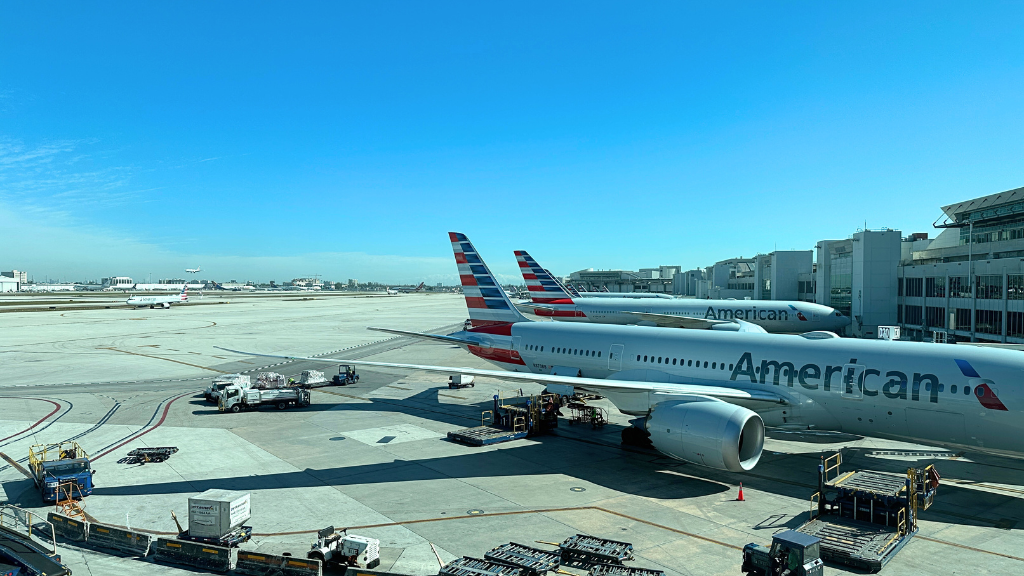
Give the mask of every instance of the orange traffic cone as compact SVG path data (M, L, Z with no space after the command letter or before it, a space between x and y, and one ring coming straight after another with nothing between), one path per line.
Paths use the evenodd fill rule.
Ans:
M743 490L742 483L740 483L739 487L738 498L737 496L737 501L745 501Z

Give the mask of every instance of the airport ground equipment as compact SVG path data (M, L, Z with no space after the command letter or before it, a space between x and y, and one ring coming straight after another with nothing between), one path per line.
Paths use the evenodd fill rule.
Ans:
M535 548L515 543L509 543L497 547L485 553L484 559L488 561L518 567L524 569L524 576L544 576L550 571L558 571L562 557L558 552L548 551Z
M453 561L442 566L438 573L438 576L526 576L526 572L520 567L484 560L468 557L464 557Z
M239 374L227 374L216 377L213 381L210 386L208 386L204 392L205 399L209 402L218 402L221 391L228 386L236 386L244 388L251 388L251 381L249 375Z
M588 571L588 576L664 576L664 572L659 570L610 564L596 564Z
M158 538L154 546L154 557L159 562L186 565L216 572L227 572L235 567L238 549L179 539L165 538Z
M307 553L307 558L321 561L325 567L339 568L343 570L349 567L355 567L367 569L373 569L380 565L380 542L376 539L355 535L348 534L346 529L336 531L333 525L318 531L318 538Z
M323 371L313 370L303 370L300 374L298 382L300 385L309 386L325 383L329 381L325 378Z
M580 423L585 424L589 424L595 429L602 428L608 421L608 414L607 410L601 407L588 405L583 402L570 401L568 407L570 414L570 424L575 424Z
M178 539L231 548L251 539L252 527L243 525L251 516L251 495L247 492L211 489L188 499L189 514L187 531L182 528L173 511L171 513L179 532Z
M549 394L534 395L500 394L493 396L493 409L483 412L481 418L481 426L452 431L446 434L449 439L467 444L482 446L523 438L540 434L557 427L557 397Z
M620 565L625 561L633 559L633 546L629 543L599 538L587 535L579 534L568 538L559 545L561 557L563 564L605 564Z
M795 530L820 540L820 558L826 562L852 567L871 572L877 572L901 550L917 531L917 511L929 508L933 502L939 482L939 475L932 465L919 469L908 469L906 476L866 470L840 473L838 468L842 463L842 456L839 452L827 457L823 456L819 468L819 489L811 498L811 519Z
M333 376L332 381L333 385L347 385L357 383L359 380L359 376L352 365L339 365L339 372Z
M448 387L451 389L459 389L469 387L475 387L475 376L470 375L455 374L457 375L450 375L448 379Z
M140 448L134 449L128 453L126 458L123 463L137 463L141 464L148 463L157 463L165 461L172 455L178 451L178 447L155 447L151 448Z
M18 576L71 576L71 570L61 562L61 558L57 551L54 526L34 513L11 505L1 505L0 510L0 574Z
M794 530L787 530L774 535L770 549L755 543L747 544L743 550L743 560L741 569L747 576L823 576L824 564L820 557L820 539Z
M67 495L72 499L80 499L92 493L93 487L92 471L89 457L75 441L65 441L57 444L42 444L31 446L29 454L29 467L35 483L39 489L44 502L54 502L58 500L59 492L58 488L63 485Z
M269 389L263 390L251 388L247 389L231 386L222 391L218 404L219 411L236 413L246 410L253 410L266 405L272 405L281 410L291 407L305 407L310 405L310 393L309 389L293 387Z

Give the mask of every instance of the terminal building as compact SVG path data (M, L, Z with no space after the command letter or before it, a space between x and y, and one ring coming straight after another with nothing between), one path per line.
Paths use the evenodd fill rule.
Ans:
M944 206L943 215L935 226L943 231L933 240L917 237L908 238L903 244L901 261L898 267L896 315L904 339L926 340L930 339L1024 344L1024 187Z

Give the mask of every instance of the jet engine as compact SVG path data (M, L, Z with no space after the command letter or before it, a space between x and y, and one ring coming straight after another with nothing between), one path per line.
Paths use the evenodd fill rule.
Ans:
M735 472L749 471L756 465L762 452L764 441L764 423L758 414L746 408L719 401L669 401L655 405L645 423L652 445L660 452L673 458L713 468Z

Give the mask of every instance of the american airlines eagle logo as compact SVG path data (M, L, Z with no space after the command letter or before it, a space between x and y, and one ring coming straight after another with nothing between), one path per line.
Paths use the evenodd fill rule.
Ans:
M1007 409L997 397L993 387L996 384L991 380L981 378L979 374L968 361L959 359L954 359L962 374L969 379L967 385L964 389L964 394L969 394L973 393L978 399L982 406L989 409L1007 411Z

